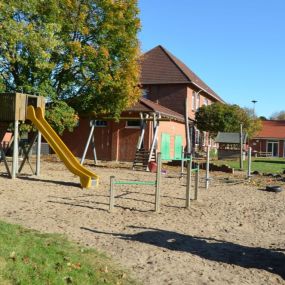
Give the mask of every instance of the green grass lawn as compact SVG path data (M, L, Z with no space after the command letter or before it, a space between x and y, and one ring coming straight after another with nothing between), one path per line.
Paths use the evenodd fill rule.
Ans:
M91 284L108 284L112 285L121 284L136 284L127 274L113 265L107 257L93 250L80 247L68 241L62 236L54 234L41 234L35 231L28 230L16 225L0 222L0 285L10 284L25 285L41 285L82 284L86 285Z
M285 159L283 158L253 158L252 161L252 171L258 171L262 173L282 173L285 169ZM224 164L228 165L233 168L235 169L239 169L240 167L239 162L238 160L234 161L222 160L216 160L218 161L213 161L214 163L219 165ZM246 159L244 162L244 170L247 170L248 166L248 162Z

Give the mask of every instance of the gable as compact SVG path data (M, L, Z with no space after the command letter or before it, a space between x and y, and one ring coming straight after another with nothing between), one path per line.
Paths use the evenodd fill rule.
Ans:
M145 85L158 84L180 84L182 83L195 85L198 89L202 89L206 93L220 102L225 102L205 83L191 70L181 61L163 47L160 45L147 52L142 56L141 61L141 84Z
M181 83L189 83L189 80L184 74L173 62L166 54L161 47L157 47L144 54L141 59L141 84L160 84Z

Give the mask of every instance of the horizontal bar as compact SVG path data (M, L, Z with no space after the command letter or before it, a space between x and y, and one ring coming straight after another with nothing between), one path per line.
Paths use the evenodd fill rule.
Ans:
M156 181L114 181L113 184L118 185L122 185L126 184L131 185L150 185L154 186L156 183Z

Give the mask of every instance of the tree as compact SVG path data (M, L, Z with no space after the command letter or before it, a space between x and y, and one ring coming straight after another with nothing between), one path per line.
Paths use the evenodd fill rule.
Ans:
M253 109L242 108L237 105L224 104L218 103L214 103L207 106L205 105L198 109L196 113L196 120L198 129L209 132L211 137L215 137L219 131L222 132L240 132L240 124L243 124L243 130L248 133L249 138L253 137L257 132L261 130L261 121L254 114Z
M278 111L280 112L276 112L271 115L270 119L275 120L285 120L285 111Z
M136 101L140 94L138 86L139 74L138 60L139 48L137 33L140 27L138 16L137 0L51 0L47 1L31 0L1 0L0 5L0 91L22 91L28 93L39 94L47 97L52 106L66 110L68 106L60 101L68 102L77 112L109 113L117 118L123 109ZM75 118L74 113L71 108L68 112L62 113L72 115L66 120L70 122L71 117Z

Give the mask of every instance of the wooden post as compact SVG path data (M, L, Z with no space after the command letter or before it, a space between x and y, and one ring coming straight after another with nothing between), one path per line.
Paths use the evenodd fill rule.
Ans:
M153 140L151 146L149 155L148 160L148 162L150 162L152 157L152 155L156 146L158 133L159 127L159 120L157 120L157 118L160 119L161 115L158 113L159 114L154 114L153 121L153 123L155 127L154 131ZM149 170L148 167L147 165L147 170Z
M244 125L240 124L240 169L243 170L243 126Z
M191 151L191 145L190 132L189 128L188 111L188 97L186 94L185 103L185 124L186 138L187 146L186 144L187 152L188 153L192 152Z
M17 119L14 123L14 139L13 152L12 169L12 179L15 179L18 172L18 163L19 145L19 128L18 130L19 125L19 121Z
M157 214L160 210L160 190L161 172L161 155L160 151L157 155L157 166L156 181L155 192L156 190L155 197L155 212L157 212Z
M109 206L109 210L111 213L114 209L115 199L115 191L114 186L115 176L111 176L110 179L110 195Z
M36 140L37 140L38 134L35 134L32 139L31 142L30 147L29 145L28 150L24 150L24 158L19 168L18 172L21 173L22 170L26 162L26 160L29 164L33 174L36 174L32 168L32 167L29 160L30 153L34 145Z
M183 177L184 171L184 149L182 145L181 156L181 177Z
M194 200L197 200L198 199L199 183L199 164L197 164L197 168L195 178L195 189L194 196Z
M190 202L191 196L190 198L191 191L192 173L191 175L192 169L192 157L190 154L190 160L188 155L187 154L187 174L186 191L186 203L185 207L189 209L190 207Z
M92 144L93 154L94 160L94 164L97 165L97 156L95 143L94 132L95 134L95 130L94 128L92 139Z
M248 169L247 178L250 179L251 175L251 169L252 155L252 149L253 148L249 147L248 152Z
M209 171L210 155L210 147L208 144L207 149L207 154L206 169L206 175L205 184L205 188L208 189L209 187L209 179L210 181Z
M37 143L36 159L36 176L39 176L40 174L40 165L41 149L41 134L38 130Z

